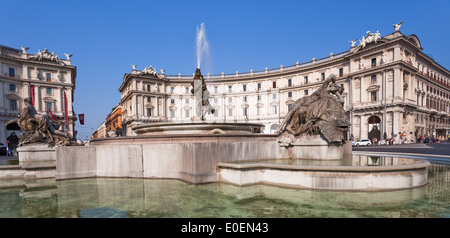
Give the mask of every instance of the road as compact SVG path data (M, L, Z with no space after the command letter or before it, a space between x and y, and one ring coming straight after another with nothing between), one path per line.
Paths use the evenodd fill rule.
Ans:
M419 157L428 159L432 162L450 164L450 141L444 141L439 143L429 143L425 144L421 143L403 144L393 145L377 145L358 147L352 147L353 153L376 153L393 154L397 155L399 154L406 155L412 157Z

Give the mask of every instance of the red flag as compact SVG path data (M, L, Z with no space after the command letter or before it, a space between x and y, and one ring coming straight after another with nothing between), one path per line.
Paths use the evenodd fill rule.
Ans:
M65 122L66 120L65 124L68 125L68 103L66 93L64 90L64 99L65 115Z
M56 119L51 110L49 108L49 112L53 120L56 122Z
M84 125L84 112L83 114L79 114L79 118L81 126L82 125Z
M35 102L34 98L35 100L35 94L34 85L30 85L30 94L29 94L32 99L31 105L32 104L34 107L34 100Z

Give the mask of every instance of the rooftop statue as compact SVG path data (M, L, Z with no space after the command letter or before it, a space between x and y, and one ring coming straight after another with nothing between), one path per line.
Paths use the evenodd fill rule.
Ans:
M403 22L404 21L402 21L398 23L393 25L393 26L395 30L395 31L399 31L400 28Z
M47 50L49 49L44 49L44 51L40 51L40 48L37 53L33 56L32 55L31 59L38 60L45 60L56 61L56 62L61 64L62 62L54 52L51 53Z
M199 68L197 68L194 75L194 79L192 83L191 82L192 87L191 92L195 97L197 105L196 106L196 110L197 116L201 116L201 120L205 120L204 116L205 118L206 113L214 114L215 110L211 105L209 102L210 94L206 86L206 84L202 75Z
M22 54L27 54L27 49L28 51L29 47L24 47L20 46L20 47L22 50Z
M360 44L358 44L362 46L362 48L365 48L366 45L372 43L376 43L381 39L381 35L377 29L377 31L376 33L372 33L369 31L366 32L366 36L362 36L362 39L360 40Z
M58 130L54 124L50 120L47 115L40 114L36 112L35 108L32 104L32 99L29 97L24 99L25 106L22 110L19 117L14 119L7 122L6 125L14 123L17 123L23 131L19 137L19 146L31 143L46 143L51 147L56 145L61 146L71 145L74 141L70 135L69 131L62 131ZM62 121L57 121L58 127L64 122Z
M335 75L331 74L324 82L313 94L296 100L292 108L286 116L280 126L277 132L279 134L278 141L281 146L288 146L293 144L296 137L307 135L320 135L324 137L328 143L345 143L344 138L344 134L348 129L350 123L343 107L344 101L342 95L344 90L343 85L336 83Z

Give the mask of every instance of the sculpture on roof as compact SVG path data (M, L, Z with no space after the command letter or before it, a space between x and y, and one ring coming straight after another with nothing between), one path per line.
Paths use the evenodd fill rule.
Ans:
M39 49L37 53L35 55L31 57L31 59L38 60L43 60L56 61L58 63L62 64L62 62L54 52L51 53L47 50L49 49L44 49L44 51L42 51Z
M28 51L29 47L24 47L20 46L20 47L22 50L22 54L27 54L27 49Z
M146 74L155 76L159 78L165 78L164 71L165 70L160 69L161 73L162 74L158 74L155 68L152 67L152 65L148 66L150 67L143 68L145 69L138 74L140 75L144 75ZM134 70L136 66L134 65L132 65L132 66Z
M288 146L292 145L297 137L308 135L320 135L324 137L328 143L345 143L344 138L344 134L348 129L350 125L348 117L343 107L344 101L342 94L344 89L342 84L337 84L333 73L325 81L313 94L296 100L292 108L286 116L278 129L278 141L281 146Z
M395 30L395 31L399 31L400 28L403 22L404 21L400 21L399 23L393 25L393 26Z
M206 84L202 75L199 68L197 68L194 75L194 79L192 83L191 82L192 87L191 92L195 97L196 101L196 110L197 116L201 116L201 120L205 120L205 116L207 113L214 114L215 110L211 105L209 102L210 94L206 86Z
M65 55L67 60L71 60L71 57L74 55L65 53L63 54Z
M361 48L365 48L366 45L372 43L377 43L381 38L381 36L378 30L377 31L376 33L372 33L369 31L366 32L366 36L362 36L362 38L359 45L363 47Z
M357 39L356 39L352 41L349 41L349 42L351 45L351 47L355 47L355 46Z
M69 131L62 131L57 128L62 125L65 121L59 121L55 122L56 126L52 123L47 115L37 113L32 103L32 99L33 98L29 97L24 99L25 106L22 110L19 117L11 120L5 124L8 125L16 122L23 131L19 137L19 146L31 143L45 143L52 147L53 146L63 146L70 145L75 143L71 136Z

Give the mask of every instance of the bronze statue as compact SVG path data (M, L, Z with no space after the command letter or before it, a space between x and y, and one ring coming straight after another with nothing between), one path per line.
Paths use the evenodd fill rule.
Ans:
M25 106L22 110L19 117L11 120L6 123L6 125L14 123L17 123L23 131L19 137L19 146L31 143L41 142L46 143L50 146L56 145L61 146L69 145L73 143L73 140L69 132L70 131L61 131L56 128L50 121L48 116L37 113L34 106L31 103L33 98L29 97L24 99ZM64 122L60 121L56 123L58 127Z
M201 120L205 120L205 117L206 113L214 114L215 110L211 105L209 102L210 94L206 86L206 84L202 75L199 68L197 68L194 75L194 79L192 83L191 84L192 86L191 93L195 96L197 105L196 106L196 110L197 116L201 116Z
M292 142L293 138L303 135L322 135L329 143L334 142L344 142L344 134L348 129L350 123L343 107L344 101L341 95L344 89L342 85L336 83L335 77L332 73L324 82L313 94L299 99L294 103L292 108L288 113L281 124L277 132L279 135L279 141L282 145L289 146Z

